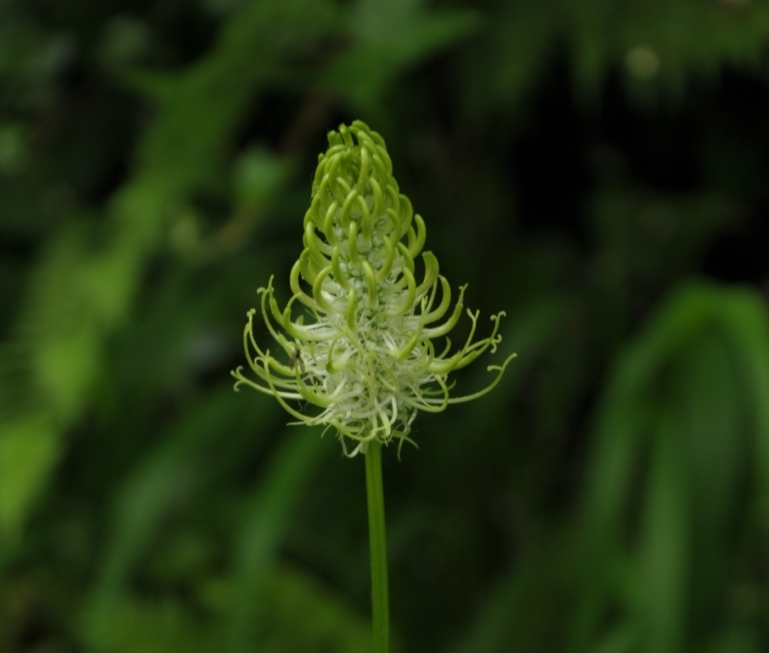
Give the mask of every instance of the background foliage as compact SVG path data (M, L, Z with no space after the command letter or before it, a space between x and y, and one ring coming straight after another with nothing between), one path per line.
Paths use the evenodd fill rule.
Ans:
M468 303L485 314L506 309L504 347L520 353L500 387L481 401L417 419L414 448L385 458L394 624L398 650L426 652L747 653L769 649L769 314L769 185L769 4L764 0L449 0L428 3L417 0L103 0L0 0L0 651L124 653L366 651L369 645L366 518L362 460L344 460L335 441L292 426L276 403L253 393L233 394L228 371L243 361L241 330L258 288L274 272L285 301L289 267L298 254L314 161L330 127L360 117L386 137L400 183L428 224L428 243L454 284L469 282ZM480 364L459 379L463 388L479 387L486 373Z

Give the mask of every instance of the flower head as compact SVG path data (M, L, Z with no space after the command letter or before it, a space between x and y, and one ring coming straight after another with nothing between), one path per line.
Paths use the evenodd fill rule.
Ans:
M320 156L312 188L312 202L304 218L304 249L289 275L293 295L282 311L275 299L272 280L260 291L263 320L282 353L279 358L257 345L253 325L255 309L250 310L243 337L248 364L259 380L247 379L240 366L234 373L236 390L243 384L272 395L301 423L334 427L348 455L365 452L367 443L375 439L384 444L407 441L417 411L440 412L449 405L480 397L496 385L514 353L500 366L488 366L498 373L488 388L468 396L451 397L447 374L464 367L489 348L493 354L502 337L497 334L502 313L492 316L492 335L473 342L479 314L467 311L472 323L465 345L453 352L447 335L462 317L465 286L460 287L455 307L451 310L452 290L431 251L422 252L427 229L421 216L413 213L410 201L399 190L383 138L359 120L328 133L329 149ZM300 412L290 401L306 402L311 412ZM435 343L446 337L440 353ZM348 454L347 441L355 446ZM422 266L416 263L421 252Z

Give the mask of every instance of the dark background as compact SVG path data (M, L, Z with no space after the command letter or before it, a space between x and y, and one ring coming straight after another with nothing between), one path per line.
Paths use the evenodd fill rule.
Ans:
M502 348L458 375L458 392L471 392L489 380L485 367L518 352L499 388L479 401L416 419L413 436L419 447L384 451L394 639L398 652L747 653L769 650L769 314L769 4L764 0L479 0L475 1L191 0L0 0L0 651L45 653L362 652L369 648L369 580L363 460L345 458L331 434L285 424L291 418L269 397L233 390L229 370L245 362L241 338L246 313L272 273L281 304L288 299L288 271L298 255L314 166L328 130L359 117L385 137L400 185L428 226L427 243L454 287L468 281L467 305L481 310L482 335L489 332L488 315L504 309Z

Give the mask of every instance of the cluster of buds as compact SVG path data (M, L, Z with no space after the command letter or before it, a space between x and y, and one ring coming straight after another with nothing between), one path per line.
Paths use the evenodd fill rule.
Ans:
M432 252L422 252L427 231L422 216L415 214L407 197L400 193L383 138L359 120L328 133L329 148L319 159L312 188L312 201L304 219L304 248L289 276L293 295L282 311L275 298L272 277L266 288L260 288L262 317L282 353L279 358L257 344L254 334L254 309L249 311L243 339L249 366L259 380L246 377L240 367L233 372L236 390L242 384L274 396L299 423L311 425L323 424L335 429L348 456L366 451L367 443L375 439L383 444L408 442L411 425L418 411L441 412L446 406L480 397L496 385L514 353L500 366L488 366L497 373L491 384L479 392L464 397L451 397L447 377L450 372L463 368L489 348L493 354L502 337L497 334L502 313L492 316L492 335L473 342L479 313L467 312L472 323L466 343L452 354L448 335L463 314L464 285L451 311L452 290ZM305 402L310 412L302 412L288 402ZM423 274L417 275L415 261L421 252ZM436 341L446 337L443 350L437 352ZM294 319L298 303L304 307Z

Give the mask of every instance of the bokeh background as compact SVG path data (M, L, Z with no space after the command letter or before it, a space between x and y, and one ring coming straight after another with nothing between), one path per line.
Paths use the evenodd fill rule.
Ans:
M315 162L330 128L360 117L386 137L400 184L428 225L428 242L454 286L468 281L467 303L485 316L505 309L502 348L459 375L458 391L470 392L488 382L487 366L519 352L499 388L481 400L416 420L417 449L384 452L395 650L405 653L750 653L769 650L769 183L769 3L765 0L72 0L1 0L0 13L0 648L3 653L360 653L369 650L369 578L363 460L345 458L332 435L293 426L275 401L248 391L233 393L229 370L243 363L242 329L259 287L274 273L281 302L288 299L288 271L298 255Z

